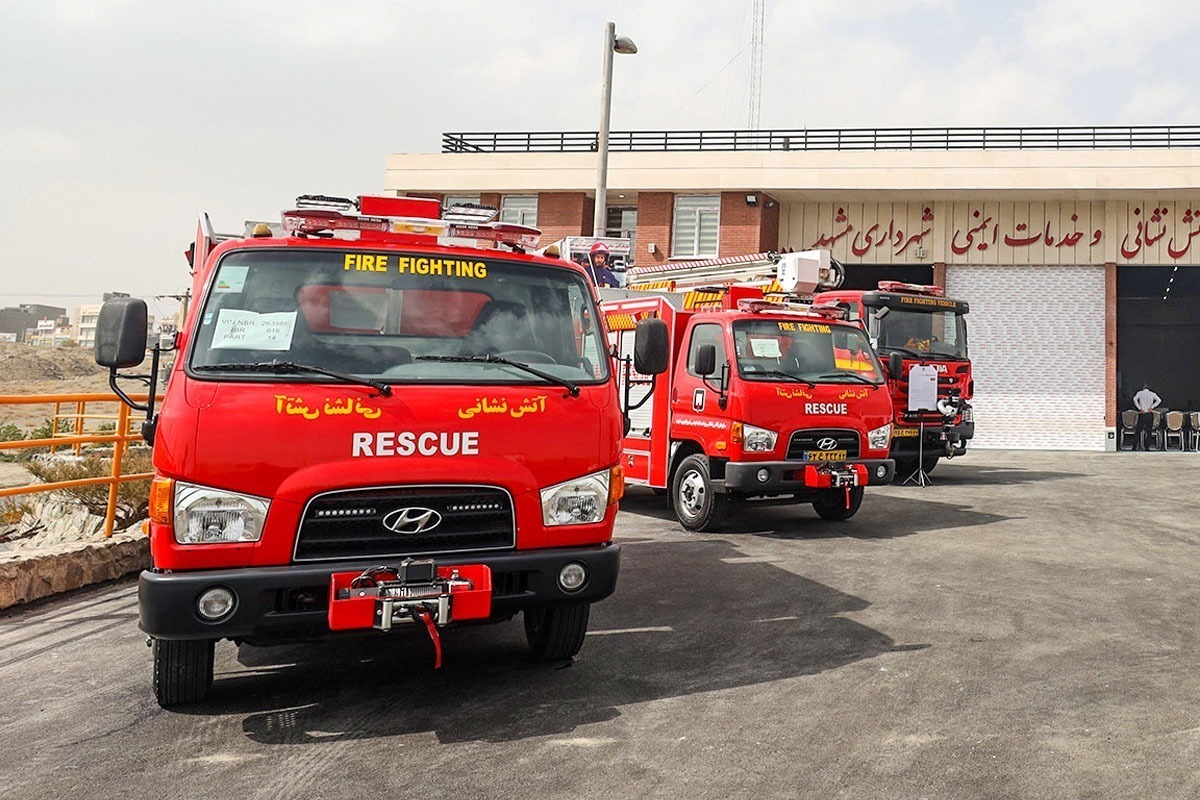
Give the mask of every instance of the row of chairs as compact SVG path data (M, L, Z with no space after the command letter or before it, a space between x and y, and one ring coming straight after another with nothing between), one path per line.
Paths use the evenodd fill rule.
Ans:
M1149 449L1166 450L1170 449L1200 451L1200 412L1165 411L1154 411L1150 437L1146 445ZM1121 425L1119 441L1119 449L1133 449L1136 442L1139 412L1133 409L1121 411Z

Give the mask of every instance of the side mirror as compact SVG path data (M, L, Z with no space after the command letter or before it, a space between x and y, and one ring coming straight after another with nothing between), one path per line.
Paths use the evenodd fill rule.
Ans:
M716 371L716 351L714 345L702 345L697 349L695 368L697 374L704 377L711 375Z
M634 369L642 375L657 375L666 372L668 365L669 346L667 324L660 318L647 318L638 322L635 332L634 353Z
M901 380L903 377L903 357L901 353L893 351L889 355L888 362L888 366L891 377L895 380Z
M137 298L117 298L104 303L98 316L94 349L95 363L113 370L135 367L143 363L146 354L148 313L145 301Z

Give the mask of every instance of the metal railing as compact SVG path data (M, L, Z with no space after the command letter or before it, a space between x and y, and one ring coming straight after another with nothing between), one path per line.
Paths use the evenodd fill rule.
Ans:
M623 131L610 133L609 151L622 152L711 151L984 150L1138 149L1151 148L1200 148L1200 126L1081 126L1073 127L992 127L841 129ZM597 150L596 131L570 131L548 132L527 131L523 132L445 132L442 137L442 153L585 152Z
M122 462L130 444L141 440L140 432L132 431L131 409L114 394L98 393L48 395L0 395L0 408L15 405L54 405L50 437L0 442L0 451L46 447L52 454L59 448L69 446L77 456L83 452L84 445L112 444L111 468L108 475L45 483L32 483L22 486L0 488L0 498L89 486L105 485L109 487L104 525L105 537L112 537L116 514L120 483L152 479L153 473L122 474ZM88 432L88 420L110 421L113 425L112 431ZM95 413L97 404L117 404L116 413ZM131 399L140 402L148 400L147 395L131 395Z

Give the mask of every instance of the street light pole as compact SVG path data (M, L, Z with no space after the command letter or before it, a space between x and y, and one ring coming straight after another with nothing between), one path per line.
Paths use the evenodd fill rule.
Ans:
M636 54L637 48L633 41L626 37L617 37L615 33L615 23L610 21L605 25L602 83L601 110L601 121L597 144L598 156L597 182L595 199L593 236L603 236L606 231L607 165L611 106L613 52L625 54Z

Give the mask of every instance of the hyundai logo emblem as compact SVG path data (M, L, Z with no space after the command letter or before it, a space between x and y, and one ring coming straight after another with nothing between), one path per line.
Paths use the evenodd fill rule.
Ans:
M838 443L836 439L832 437L825 437L818 440L816 443L817 448L824 451L836 449L838 445Z
M441 523L443 515L432 509L421 507L406 507L393 510L383 517L382 524L386 529L399 534L413 535L431 530Z

